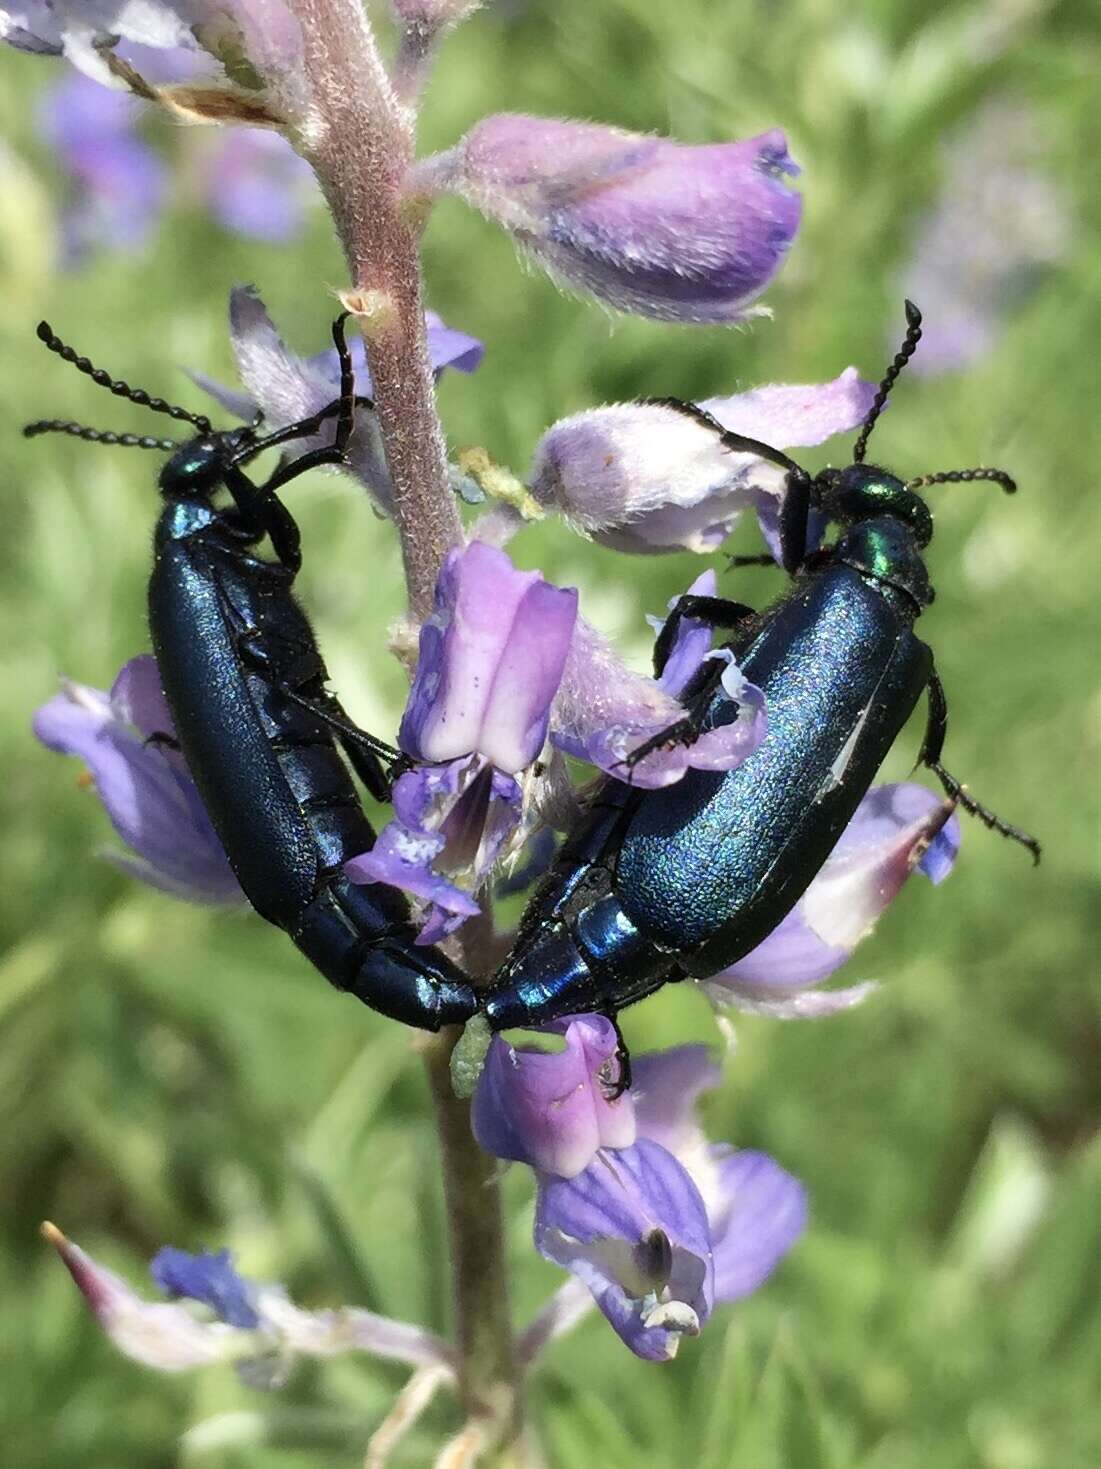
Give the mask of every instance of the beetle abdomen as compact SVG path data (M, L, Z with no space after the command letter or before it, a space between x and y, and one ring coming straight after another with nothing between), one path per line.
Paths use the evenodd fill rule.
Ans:
M681 782L640 802L625 834L616 867L616 890L627 914L654 943L678 951L682 967L696 975L709 975L747 953L789 912L827 858L928 681L932 655L878 590L849 567L835 565L812 575L770 611L740 661L745 674L764 691L770 728L760 747L738 770L725 773L689 771ZM730 706L717 699L716 713L730 715Z

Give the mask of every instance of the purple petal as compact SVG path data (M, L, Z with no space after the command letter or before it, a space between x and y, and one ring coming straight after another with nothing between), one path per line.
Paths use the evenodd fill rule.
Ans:
M615 1065L618 1043L614 1026L602 1016L578 1016L565 1022L564 1050L555 1052L513 1047L495 1036L473 1101L472 1126L479 1144L487 1151L564 1178L572 1178L589 1166L599 1147L624 1148L635 1142L635 1126L629 1092L615 1101L608 1101L606 1087L615 1082L619 1067Z
M176 732L174 720L163 692L162 684L156 660L152 654L143 654L130 659L119 672L109 694L109 703L116 717L123 722L133 725L145 739L155 735L165 735L174 739Z
M861 378L856 368L849 366L833 381L810 385L769 384L743 393L703 400L700 406L709 412L726 428L778 448L820 445L836 434L853 430L860 425L870 408L876 392L876 385Z
M674 1356L682 1334L696 1335L710 1316L715 1292L710 1232L703 1200L687 1172L669 1153L656 1144L642 1139L629 1148L600 1152L585 1171L570 1181L540 1174L535 1223L535 1245L544 1257L568 1269L588 1286L596 1303L628 1347L640 1357L665 1361Z
M204 187L211 211L226 230L247 237L280 244L294 238L303 226L306 201L315 197L312 170L281 135L265 129L230 128L220 136L207 161Z
M785 180L798 171L788 155L783 134L776 129L744 142L691 146L590 124L502 113L482 120L451 153L429 162L424 173L434 186L451 189L500 224L556 278L615 307L654 318L690 322L726 322L739 319L778 268L798 228L802 202Z
M778 999L820 982L840 966L894 898L917 865L937 883L950 872L959 844L959 824L950 804L922 786L908 783L873 788L864 798L828 859L797 905L759 946L732 966L707 980L704 988L718 1001ZM824 1009L844 1008L864 997L865 989L837 993ZM824 1013L821 1004L801 1013Z
M660 687L676 697L683 690L711 649L713 630L710 624L700 619L685 616L680 619L662 671L657 681ZM718 593L717 574L709 569L696 578L684 594L688 596L716 597ZM681 598L676 596L669 603L669 612L673 612ZM655 631L660 631L660 625L655 625Z
M150 1270L152 1278L165 1294L175 1298L186 1298L208 1305L219 1319L230 1325L247 1329L256 1328L260 1323L260 1318L252 1302L252 1287L237 1274L228 1248L215 1253L205 1252L196 1255L171 1247L163 1247L151 1261Z
M430 361L436 375L449 368L468 374L473 373L480 365L485 353L485 346L480 340L447 325L436 312L430 310L425 313Z
M744 1150L727 1157L719 1165L719 1182L724 1204L711 1212L715 1275L715 1301L720 1302L737 1300L757 1290L802 1233L806 1220L806 1197L804 1187L766 1154Z
M783 490L785 471L753 454L730 451L713 428L670 407L644 403L614 405L584 411L553 423L536 446L530 476L532 492L540 503L557 509L578 530L615 550L653 554L681 548L710 554L727 538L741 511L755 504L755 491L762 487L777 495Z
M720 1084L721 1072L707 1047L700 1045L685 1045L633 1058L632 1092L639 1136L658 1144L686 1165L705 1143L696 1114L696 1105L701 1094Z
M538 754L546 738L551 701L558 690L576 616L577 592L547 584L537 572L518 572L504 552L476 540L450 554L439 578L435 612L422 629L420 661L398 737L401 748L421 760L450 760L477 750L500 770L512 774L524 769Z
M410 828L399 821L391 821L380 833L372 850L346 862L344 871L353 882L365 884L380 882L394 886L423 900L428 905L424 923L417 937L419 944L434 944L456 930L465 919L480 912L479 906L470 894L433 870L432 864L447 845L443 836Z
M134 871L163 890L196 902L236 902L244 899L196 790L178 754L136 736L103 692L67 681L60 694L37 711L33 724L36 737L51 750L80 757L88 767L103 805L118 835L140 860ZM135 673L124 670L120 678L123 700L140 704L143 718L148 717L156 704L148 690L148 666L144 665ZM138 698L137 684L147 685Z

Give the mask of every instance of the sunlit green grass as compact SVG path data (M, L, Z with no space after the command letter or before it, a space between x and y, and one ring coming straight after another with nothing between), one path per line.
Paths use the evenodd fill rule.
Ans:
M864 1009L815 1025L740 1021L724 1085L705 1105L713 1136L768 1150L808 1182L813 1210L808 1235L756 1299L725 1311L666 1369L635 1362L596 1316L550 1352L533 1388L533 1412L550 1464L761 1469L1086 1469L1101 1462L1099 1275L1101 1216L1098 816L1101 399L1096 366L1101 319L1099 35L1088 5L1036 5L999 55L968 37L978 9L901 4L653 4L638 0L540 0L483 14L450 42L424 117L425 147L443 146L485 111L508 109L584 116L704 141L785 126L803 173L807 225L768 299L776 317L747 331L695 331L610 319L515 265L509 245L457 204L442 205L426 239L430 301L449 321L487 341L480 373L446 380L441 399L453 444L481 443L522 472L541 428L578 406L641 394L705 396L768 380L814 381L852 363L877 376L899 331L906 245L937 186L941 139L987 98L1009 94L1033 103L1078 221L1065 263L1010 322L996 352L963 376L902 383L877 434L876 456L909 474L987 461L1012 468L1022 489L1011 502L987 484L936 491L935 606L922 621L953 703L947 761L986 801L1045 841L1044 866L969 823L959 869L939 892L915 881L845 973L885 983ZM3 1461L17 1467L353 1465L402 1378L364 1360L300 1369L280 1396L251 1394L226 1373L154 1378L104 1344L36 1229L45 1216L135 1281L157 1245L231 1246L248 1275L282 1279L304 1304L354 1301L447 1330L447 1270L424 1083L399 1029L337 997L279 934L254 920L195 911L134 887L94 855L110 831L75 769L33 745L27 723L62 671L103 687L124 658L145 647L144 588L155 507L151 459L17 437L23 420L53 413L126 429L143 421L44 353L32 336L39 316L131 381L196 402L178 366L230 375L224 300L233 281L254 280L298 348L321 348L342 266L324 223L287 252L230 241L197 215L174 214L146 256L101 259L65 277L50 267L58 181L31 129L31 96L51 64L0 54L1 309L4 860L0 978ZM350 485L320 477L292 492L306 541L302 589L345 702L374 730L393 728L403 684L384 642L402 600L395 543ZM700 568L690 556L624 563L551 525L524 532L516 556L580 587L586 610L645 660L645 612L658 611ZM702 1000L667 992L624 1017L635 1049L717 1035ZM507 1179L519 1318L530 1316L559 1278L532 1255L528 1180ZM442 1404L398 1462L422 1465L452 1422ZM745 600L767 599L776 581L753 571L724 584ZM892 760L903 777L919 742L915 725Z

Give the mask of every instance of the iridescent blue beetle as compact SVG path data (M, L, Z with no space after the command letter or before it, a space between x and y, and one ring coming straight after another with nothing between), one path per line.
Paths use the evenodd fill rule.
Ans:
M907 482L864 462L866 443L893 384L920 339L920 312L907 301L907 334L862 425L850 466L810 475L787 455L724 428L705 411L677 400L658 400L712 427L732 449L757 454L788 470L780 526L783 567L795 578L787 594L762 612L717 598L681 597L657 642L654 665L660 674L680 620L688 615L731 630L728 646L748 679L765 693L770 726L764 742L741 767L723 774L691 769L677 784L655 791L638 791L626 778L601 780L522 919L517 939L482 1003L492 1029L542 1024L573 1012L615 1013L672 980L709 977L748 954L789 914L831 852L923 691L929 690L929 719L919 759L963 808L1040 857L1039 844L977 803L941 763L948 709L931 651L913 632L914 621L934 598L921 553L932 536L932 517L918 489L936 483L991 479L1011 493L1016 485L1001 469L978 469L929 475ZM685 721L633 753L632 761L668 740L687 739L734 716L735 708L717 687L723 665L709 661L685 694ZM808 519L813 510L841 528L834 545L808 553Z
M301 558L297 525L275 492L314 465L341 462L351 434L356 400L341 316L332 329L342 368L341 397L318 414L264 435L259 423L216 432L208 420L109 377L58 339L45 321L37 329L43 344L116 395L188 423L197 431L187 442L101 431L57 419L27 425L27 436L60 431L87 441L169 451L158 482L165 505L157 525L149 597L150 628L159 671L183 755L242 889L259 914L286 932L327 979L381 1013L426 1030L465 1021L476 1011L475 994L466 978L441 952L416 945L406 897L390 886L355 886L342 873L346 860L372 847L375 838L337 745L375 796L387 799L391 783L382 762L396 762L399 752L355 727L326 686L327 673L309 622L292 593ZM242 468L265 450L314 435L335 417L334 442L283 463L262 485L250 480ZM257 548L266 538L275 558L261 556Z

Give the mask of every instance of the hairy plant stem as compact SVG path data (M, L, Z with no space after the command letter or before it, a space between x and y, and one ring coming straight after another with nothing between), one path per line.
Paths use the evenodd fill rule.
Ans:
M355 310L358 295L366 308L361 320L372 374L376 409L393 489L394 517L401 543L411 613L420 620L431 610L438 569L447 551L462 541L461 521L448 486L444 439L436 407L424 317L419 258L420 217L403 205L402 185L415 153L411 118L393 91L360 0L288 0L301 25L311 106L295 142L313 167L324 190L354 283L346 303Z
M393 488L394 519L400 537L411 615L420 621L432 610L437 575L448 550L462 542L461 522L448 484L444 437L437 412L424 318L419 255L420 216L403 203L402 187L414 156L412 115L392 88L360 0L287 0L302 27L305 71L312 105L295 141L320 178L347 261L354 288L343 299L357 315L365 339L374 387L374 399ZM426 1067L436 1115L451 1251L460 1401L466 1416L487 1424L487 1440L503 1448L516 1439L521 1423L520 1376L511 1322L497 1162L479 1149L471 1132L469 1104L453 1097L448 1064L458 1031L435 1036L425 1048ZM488 914L464 950L467 967L477 974L487 968L492 921Z

